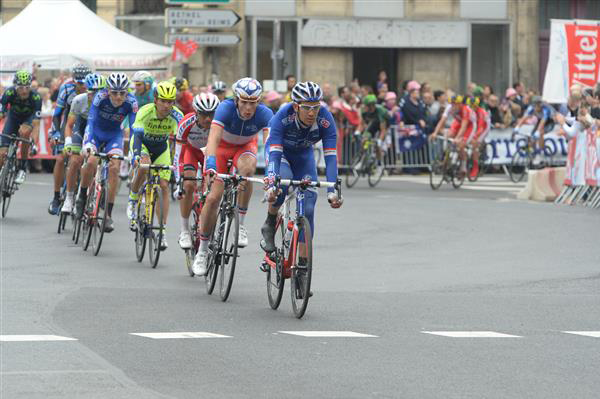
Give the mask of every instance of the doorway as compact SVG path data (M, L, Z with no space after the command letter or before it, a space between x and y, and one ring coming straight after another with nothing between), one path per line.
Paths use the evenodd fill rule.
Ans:
M382 70L386 71L388 78L388 89L391 91L397 91L398 85L396 74L397 69L398 49L392 48L355 48L353 52L353 77L358 79L361 85L367 84L371 86L375 92L378 77L378 73Z

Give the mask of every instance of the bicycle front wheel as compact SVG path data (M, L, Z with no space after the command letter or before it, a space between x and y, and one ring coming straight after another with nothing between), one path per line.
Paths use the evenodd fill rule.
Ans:
M523 179L525 175L530 161L530 157L526 147L521 147L513 155L509 169L509 173L511 180L515 183L519 183Z
M310 226L308 219L302 217L297 225L297 231L294 237L295 244L291 246L296 250L292 258L294 261L292 266L290 286L292 306L296 318L302 318L305 313L308 303L310 295L312 272L312 238ZM299 247L302 244L299 239L303 236L305 250L301 251Z
M161 249L160 248L163 238L164 230L163 215L162 208L164 199L162 195L162 189L154 187L152 210L153 211L147 226L148 232L150 236L149 239L149 256L151 267L156 268L158 264Z
M271 254L265 256L270 256L270 260L275 263L274 267L267 265L267 293L270 307L275 310L279 307L283 295L285 278L283 273L284 261L284 255L286 251L285 234L288 226L283 224L283 219L279 216L276 225L275 241L276 251ZM286 246L290 246L288 242Z
M433 190L439 189L444 181L444 179L446 172L446 164L443 159L434 158L431 162L430 169L430 185Z
M94 220L92 216L93 209L95 205L96 201L96 192L95 187L91 194L88 197L85 205L84 212L82 219L83 236L82 237L82 250L87 251L91 241Z
M220 296L222 301L226 301L229 297L233 281L238 254L239 224L239 216L237 207L230 206L231 208L225 210L226 214L224 220L223 233L224 231L221 252L220 277Z
M185 250L186 262L186 266L189 274L192 278L195 275L192 269L192 266L200 243L199 234L199 215L198 208L195 204L192 210L191 214L192 220L192 225L190 229L191 238L192 244L191 248Z
M100 250L102 244L106 222L108 209L108 195L106 185L101 185L97 197L97 202L95 206L95 217L92 219L93 223L91 227L92 229L92 244L94 256L97 256Z
M385 169L383 165L378 165L379 162L373 153L370 157L370 161L368 177L368 183L370 187L375 187L381 180L383 176Z
M16 177L16 170L13 159L7 159L4 166L2 170L3 174L2 183L3 181L2 192L2 218L6 217L14 190L14 181Z
M362 157L362 152L358 152L352 159L346 171L345 181L347 188L352 188L357 182L360 176L360 165Z
M207 263L207 272L205 276L206 290L208 295L211 295L213 293L216 283L219 269L220 259L220 248L222 240L222 232L215 231L209 241L209 249Z

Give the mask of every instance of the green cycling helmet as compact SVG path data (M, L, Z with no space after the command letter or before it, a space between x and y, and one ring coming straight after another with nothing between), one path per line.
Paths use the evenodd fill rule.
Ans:
M373 105L377 103L377 98L374 94L370 94L366 96L365 96L362 102L363 102L364 105Z
M32 80L32 74L29 72L24 70L20 70L15 73L15 75L13 81L14 85L24 86L28 86L31 84Z

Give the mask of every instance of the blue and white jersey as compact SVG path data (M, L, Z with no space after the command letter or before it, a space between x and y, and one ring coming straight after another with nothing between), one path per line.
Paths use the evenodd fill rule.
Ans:
M237 145L242 145L247 143L254 139L257 133L264 129L267 129L269 122L273 116L273 112L268 107L263 104L259 104L253 117L247 120L243 120L240 116L235 103L233 99L227 99L222 102L218 106L214 117L212 123L222 127L224 130L222 138L226 143Z
M118 107L114 107L110 100L107 88L99 91L94 98L88 114L88 122L86 130L89 135L109 135L121 133L121 125L125 118L128 117L130 130L133 130L133 123L135 120L138 109L138 104L134 95L128 93L122 105Z
M289 103L282 106L269 123L269 135L266 145L269 149L268 162L268 173L279 176L282 157L289 158L294 158L296 154L313 151L313 145L322 140L326 169L327 181L336 183L337 177L337 129L332 114L327 110L321 107L313 126L302 126L293 107L293 103Z
M68 114L68 110L74 98L77 94L76 90L75 81L71 79L69 79L60 86L58 95L56 103L56 107L53 114L53 121L50 131L63 130L65 125ZM63 113L65 116L63 119ZM67 111L65 114L65 109Z
M524 114L524 115L529 116L535 116L539 119L544 119L548 120L549 119L553 116L554 112L554 111L549 105L543 104L542 103L542 108L540 113L535 112L535 108L533 105L529 105Z

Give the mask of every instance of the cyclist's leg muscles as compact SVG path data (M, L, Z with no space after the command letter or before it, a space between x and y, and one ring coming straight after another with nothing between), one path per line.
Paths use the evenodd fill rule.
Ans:
M2 132L3 135L12 135L17 134L18 130L18 125L13 117L8 113L5 118L5 123ZM0 136L0 168L4 163L5 159L7 155L8 148L13 140L4 136Z
M316 166L312 149L298 154L293 157L288 157L291 169L293 172L294 178L299 180L309 176L312 181L318 181ZM317 198L317 194L316 189L310 189L305 191L305 198L304 203L305 215L309 222L314 236L314 211Z
M80 169L83 162L83 159L80 153L81 152L82 138L81 133L74 133L72 136L72 152L69 161L69 167L67 171L67 192L72 193L75 189L77 181L77 174Z
M162 191L163 197L162 208L163 218L163 222L166 226L169 209L170 201L169 202L170 194L169 189L170 191L169 183L171 175L171 170L162 170L159 172L160 180L160 186ZM169 166L171 165L171 153L168 145L167 148L159 155L152 160L152 164L156 165Z
M237 151L234 157L234 164L242 176L250 177L254 175L256 168L257 158L256 160L257 146L256 140L252 140L252 141L241 147ZM240 218L241 216L240 224L243 224L243 220L248 208L248 206L252 193L253 186L252 183L242 182L240 185L239 192L238 207L240 211Z

